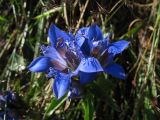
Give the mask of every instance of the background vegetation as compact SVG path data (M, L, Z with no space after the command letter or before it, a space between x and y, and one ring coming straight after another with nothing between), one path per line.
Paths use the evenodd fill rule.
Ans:
M160 45L160 0L26 0L0 0L0 94L4 94L8 91L13 91L16 95L16 100L7 104L7 107L11 109L14 115L20 119L29 119L38 120L42 119L55 120L79 120L83 119L88 120L94 119L99 120L158 120L160 117ZM44 74L39 74L31 73L25 68L32 60L40 54L39 46L42 44L48 44L47 37L47 33L50 23L54 23L63 30L75 32L78 28L96 23L101 27L104 33L112 32L112 41L120 39L126 39L132 42L131 43L128 49L116 59L118 63L122 64L127 74L127 79L122 81L115 79L110 76L106 76L102 74L91 84L83 87L87 87L87 94L85 98L79 99L68 100L64 98L58 101L54 97L52 91L52 79L47 79ZM1 108L2 112L5 109Z

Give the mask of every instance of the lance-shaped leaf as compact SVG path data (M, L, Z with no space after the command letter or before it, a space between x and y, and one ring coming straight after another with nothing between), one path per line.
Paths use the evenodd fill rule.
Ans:
M46 72L49 68L51 66L51 62L49 57L45 57L41 56L33 60L29 66L28 67L29 70L33 72Z

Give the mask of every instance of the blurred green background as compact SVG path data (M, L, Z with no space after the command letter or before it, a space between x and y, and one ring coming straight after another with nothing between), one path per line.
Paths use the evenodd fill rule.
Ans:
M0 93L4 93L11 90L16 94L16 102L12 103L8 106L19 119L26 119L39 120L43 119L50 120L112 120L156 120L160 119L160 36L160 0L26 0L0 0ZM104 34L108 32L112 32L112 41L120 39L126 39L131 41L130 47L117 57L116 61L124 67L127 75L127 79L122 81L103 74L99 75L97 79L89 85L85 86L88 90L86 97L82 99L67 100L65 97L57 101L54 97L52 91L52 79L47 79L43 73L31 73L26 68L34 58L41 54L39 47L43 44L49 44L47 37L48 28L51 23L55 23L61 30L70 31L74 33L81 27L90 25L94 23L98 24L102 29Z

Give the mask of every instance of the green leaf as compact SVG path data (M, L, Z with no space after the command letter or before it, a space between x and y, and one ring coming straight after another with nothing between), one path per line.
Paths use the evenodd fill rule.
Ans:
M43 13L35 17L34 19L41 19L48 16L52 13L54 13L58 11L61 11L62 9L62 7L57 7L55 8L54 8Z
M93 99L94 101L93 96L89 96L85 99L84 100L82 103L83 108L84 112L84 120L93 120L94 118L94 103Z
M51 116L55 111L56 109L57 111L57 107L58 108L66 101L67 97L63 97L63 98L59 100L54 99L53 98L51 102L47 108L47 109L43 117L44 120L45 118Z
M125 34L124 35L120 37L120 39L127 38L131 38L131 37L136 35L142 27L143 25L143 23L139 23L138 25L133 28Z
M0 17L0 22L6 22L7 20L7 19L1 16Z

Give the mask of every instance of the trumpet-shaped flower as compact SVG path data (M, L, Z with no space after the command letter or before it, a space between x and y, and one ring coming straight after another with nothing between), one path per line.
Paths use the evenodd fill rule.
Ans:
M95 24L88 27L84 27L79 29L75 35L75 36L70 33L67 33L59 29L59 28L52 24L49 29L48 34L51 44L51 46L41 46L41 48L43 55L33 60L28 67L29 70L33 72L43 72L47 73L47 77L54 77L53 90L55 97L58 99L65 95L66 92L68 92L69 97L76 96L80 95L79 88L78 90L77 85L73 84L74 80L72 79L76 76L79 76L79 84L83 85L89 83L94 80L99 72L104 72L109 74L116 78L123 79L125 78L125 73L123 68L118 64L114 62L114 57L121 52L128 46L129 42L122 40L116 42L110 43L109 35L104 38L101 29Z
M114 63L113 58L114 60L115 55L119 54L120 53L128 46L129 42L125 41L126 40L121 40L117 42L111 43L109 41L109 35L105 38L103 38L103 36L102 32L98 26L94 24L95 25L89 26L91 27L82 28L77 32L76 37L78 40L77 44L79 45L79 49L82 51L83 57L80 64L77 69L76 71L78 73L77 71L80 71L80 81L83 85L83 83L87 83L94 79L93 75L97 73L103 71L113 76L114 77L121 79L124 79L125 77L125 73L123 68L118 64ZM100 59L105 58L103 61ZM96 59L99 58L99 61Z

